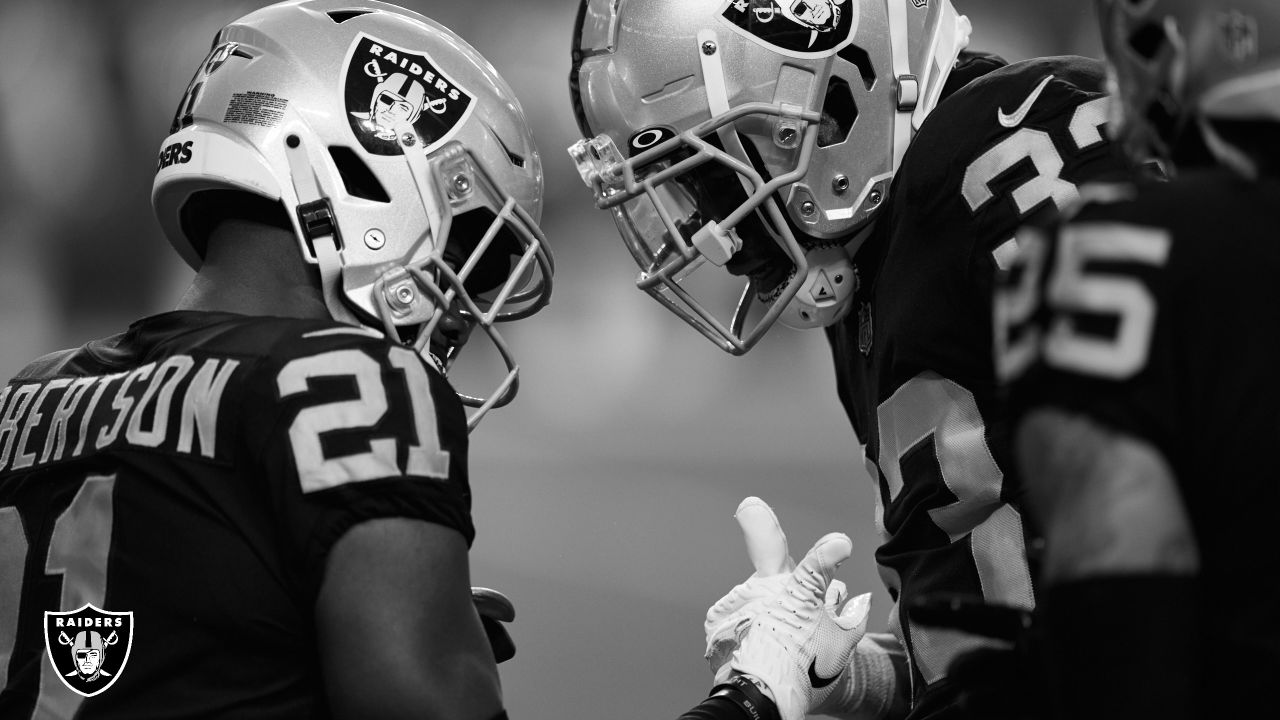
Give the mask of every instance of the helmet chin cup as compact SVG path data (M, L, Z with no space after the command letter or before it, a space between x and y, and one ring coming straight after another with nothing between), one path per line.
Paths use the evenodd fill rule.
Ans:
M838 245L824 245L810 249L807 254L809 267L799 289L779 317L779 322L785 326L801 330L827 327L844 318L852 305L853 297L858 288L858 279L846 249Z

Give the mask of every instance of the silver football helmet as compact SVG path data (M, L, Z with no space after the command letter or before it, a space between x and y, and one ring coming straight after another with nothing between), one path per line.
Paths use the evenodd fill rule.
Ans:
M1249 172L1253 162L1216 131L1211 121L1257 121L1280 122L1280 3L1270 0L1096 0L1115 97L1110 131L1132 155L1143 159L1154 156L1174 166L1176 146L1187 132L1201 132L1210 151L1222 161Z
M915 131L937 103L946 80L969 36L970 22L942 0L582 0L575 32L570 87L583 139L569 149L585 183L594 190L598 207L611 210L621 235L641 270L636 284L723 349L735 355L747 352L777 320L798 329L828 326L847 314L857 282L850 260L888 194L891 180ZM696 291L691 279L709 265L748 279L730 312L716 313Z
M408 343L447 372L466 338L438 331L446 316L483 329L501 356L506 374L490 393L459 395L475 411L468 422L472 428L489 409L509 403L517 390L518 366L494 324L528 317L547 303L552 287L553 262L540 226L543 178L540 159L523 113L510 88L484 58L450 30L413 12L373 0L294 0L260 9L222 28L185 94L163 147L151 198L164 232L190 266L201 267L204 239L190 224L186 211L193 197L207 190L240 190L280 202L290 217L302 255L319 268L327 308L336 320L373 327L394 341Z

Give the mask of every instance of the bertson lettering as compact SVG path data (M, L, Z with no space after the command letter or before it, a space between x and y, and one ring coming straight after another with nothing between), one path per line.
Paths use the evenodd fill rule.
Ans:
M43 464L72 459L117 444L215 458L218 413L224 390L239 360L211 358L200 361L188 355L177 355L122 373L74 378L64 377L29 383L14 383L0 389L0 470L22 470Z

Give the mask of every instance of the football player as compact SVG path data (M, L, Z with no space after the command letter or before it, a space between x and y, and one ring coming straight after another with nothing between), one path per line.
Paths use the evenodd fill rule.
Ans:
M826 328L835 364L837 392L862 444L877 491L884 542L875 553L894 603L889 633L863 636L838 684L855 684L832 706L826 665L811 666L815 623L772 644L790 649L769 687L786 720L801 718L821 694L823 711L846 715L940 717L956 712L957 689L947 670L960 655L992 644L988 637L916 622L906 610L926 597L949 594L1025 610L1034 604L1016 484L1009 475L1008 444L991 355L991 293L997 268L1013 254L1015 229L1036 216L1055 214L1078 199L1078 184L1124 170L1125 164L1103 136L1108 106L1101 63L1070 56L1007 64L992 56L966 51L971 26L947 0L865 0L841 3L822 33L778 10L773 0L584 0L577 20L570 85L584 139L570 150L599 207L608 209L640 270L638 286L732 355L746 353L778 322L797 328ZM713 607L707 617L708 657L719 680L743 675L745 638L784 625L748 621L794 590L812 607L825 605L817 583L794 585L787 563L771 563ZM853 624L835 602L823 616Z
M151 198L161 227L197 275L176 311L142 319L120 334L38 359L0 390L0 716L8 718L196 717L505 718L494 657L478 614L510 614L500 598L482 591L473 606L466 553L474 536L467 465L468 431L485 411L510 401L516 387L516 366L495 324L528 316L548 302L552 263L538 223L542 194L540 160L518 102L493 67L462 39L424 16L373 1L297 0L260 9L222 28L184 96L160 154ZM45 630L46 614L84 609L131 614L136 633L118 633L102 667L113 683L87 697L60 680L58 632ZM468 336L489 339L507 368L487 389L456 392L447 374ZM392 78L424 112L369 114Z
M1044 531L1042 631L1055 705L1071 718L1177 718L1240 717L1257 713L1280 671L1280 558L1269 530L1280 496L1274 453L1280 433L1280 297L1275 280L1280 270L1280 53L1280 6L1269 0L1098 0L1105 49L1117 90L1110 132L1137 157L1156 156L1174 176L1170 182L1111 185L1086 194L1090 201L1061 223L1020 233L1018 261L996 297L997 365L1013 385L1017 457L1027 489L1028 509Z

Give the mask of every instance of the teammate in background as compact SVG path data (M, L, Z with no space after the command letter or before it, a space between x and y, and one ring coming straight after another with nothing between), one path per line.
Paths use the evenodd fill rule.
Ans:
M278 4L250 13L220 31L179 107L153 183L153 206L169 240L198 273L177 311L139 320L121 334L36 360L0 391L0 714L6 718L198 717L271 718L505 718L494 655L477 611L502 614L488 593L472 605L467 554L473 535L466 456L469 425L515 394L515 365L494 323L531 315L549 299L552 266L537 220L542 199L540 161L517 101L491 65L451 31L421 16L384 3L311 0ZM508 367L489 392L458 396L445 374L472 330L492 341ZM431 112L380 114L376 123L363 121L396 75ZM62 669L78 653L98 653L94 677Z
M895 606L888 634L858 631L861 608L844 606L841 592L824 599L831 569L843 554L843 543L829 539L792 570L784 551L755 555L757 573L710 609L707 619L708 658L718 681L760 680L785 720L797 720L810 710L855 717L956 717L961 688L947 676L953 659L992 644L991 638L916 622L907 610L926 598L947 595L1026 610L1034 605L1016 484L1009 475L1009 444L991 356L991 294L997 268L1011 257L1018 226L1074 204L1080 184L1126 170L1103 136L1107 106L1102 64L1080 58L1046 58L1007 65L996 57L966 52L970 25L946 0L848 0L819 32L767 0L583 0L575 33L571 90L584 139L570 150L599 207L609 209L641 273L637 285L732 355L747 352L777 322L800 328L826 328L835 363L837 391L862 445L877 491L884 541L875 556ZM767 506L746 503L755 527L777 527ZM761 536L749 531L747 544L785 547L776 528ZM732 296L710 293L732 277L744 288Z
M1042 630L1053 686L1052 705L1071 718L1193 718L1249 716L1270 693L1280 667L1280 559L1272 533L1280 492L1274 449L1280 434L1280 243L1280 6L1269 0L1101 0L1096 4L1117 92L1110 132L1138 157L1158 156L1174 176L1171 182L1113 185L1088 194L1091 201L1056 227L1019 233L1019 260L996 296L997 364L1010 382L1017 414L1016 449L1031 512L1044 531Z

